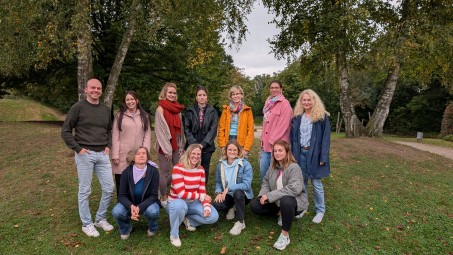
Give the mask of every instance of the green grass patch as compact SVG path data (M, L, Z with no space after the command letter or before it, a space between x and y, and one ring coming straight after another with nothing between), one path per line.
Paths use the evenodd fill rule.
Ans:
M64 115L58 111L52 108L43 105L37 102L31 100L23 99L0 99L0 121L55 121L64 120Z
M428 155L410 147L397 145L382 139L350 139L334 136L331 150L332 176L323 180L326 196L326 218L320 225L310 222L314 215L312 196L308 215L294 223L290 232L291 244L281 254L448 254L453 244L452 230L453 186L453 161L439 156ZM60 127L55 125L32 123L0 122L0 206L4 212L0 220L0 254L178 254L219 254L223 246L228 254L277 254L272 247L280 231L276 218L254 216L246 206L246 228L241 235L232 237L228 232L235 222L226 220L222 213L219 222L210 226L201 226L193 233L181 228L182 248L174 248L169 241L169 222L165 210L161 210L158 235L151 238L146 237L146 220L135 223L131 237L125 241L120 240L117 228L109 233L102 232L99 238L88 238L82 233L77 206L77 177L73 154L64 144L60 137ZM258 140L256 140L250 159L254 169L253 188L256 195L259 191ZM100 188L95 176L90 202L92 214L96 211L100 197ZM214 165L219 155L215 154L212 161L209 188L211 195L214 188ZM109 221L114 223L110 213ZM157 158L153 150L153 159Z

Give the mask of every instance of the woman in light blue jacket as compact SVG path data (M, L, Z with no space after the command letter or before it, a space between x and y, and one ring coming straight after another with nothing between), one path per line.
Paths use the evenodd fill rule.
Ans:
M216 173L216 185L215 192L216 194L213 205L218 211L228 211L226 218L228 221L234 219L235 215L237 220L229 233L233 235L239 235L245 227L244 216L245 218L245 205L248 204L253 197L253 191L251 185L253 175L253 171L250 163L245 159L243 159L243 149L236 140L230 140L225 147L223 154L222 159L217 166Z

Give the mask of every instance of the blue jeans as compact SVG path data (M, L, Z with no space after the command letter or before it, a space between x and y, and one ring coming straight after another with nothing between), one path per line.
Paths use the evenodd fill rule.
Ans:
M131 210L120 203L118 203L112 210L113 217L114 217L119 227L120 233L122 235L128 235L131 228ZM160 210L158 203L152 203L144 212L140 212L148 219L148 230L152 232L157 232L158 228L158 222L157 220L159 216Z
M300 159L302 172L304 178L304 182L305 188L304 194L308 201L308 180L310 179L313 188L314 200L315 212L318 213L325 213L324 192L322 181L319 177L319 179L314 178L308 178L307 167L308 169L308 161L307 159L309 154L309 150L305 150L301 149Z
M173 237L179 237L179 227L183 221L186 216L188 218L191 226L196 227L203 224L212 224L217 222L219 216L217 211L211 204L211 215L207 217L204 217L204 210L203 206L199 200L195 200L191 202L187 202L181 199L175 199L167 202L166 210L169 215L170 227L171 227L170 234Z
M107 218L107 211L113 197L114 185L110 160L108 155L104 154L104 152L95 152L91 150L81 155L75 153L75 159L78 175L78 185L79 183L78 199L79 213L83 226L86 226L93 223L89 206L89 197L91 193L91 187L93 172L95 173L98 178L102 191L101 200L100 198L99 208L96 214L96 222Z
M262 181L266 173L270 166L271 160L271 156L272 156L271 152L266 152L262 150L261 149L260 158L260 183L262 183Z

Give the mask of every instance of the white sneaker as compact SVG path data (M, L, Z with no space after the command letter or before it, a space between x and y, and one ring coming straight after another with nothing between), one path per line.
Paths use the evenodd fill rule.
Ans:
M129 238L130 234L132 231L132 224L131 226L130 224L129 229L127 234L121 234L120 237L122 240L127 240Z
M86 226L82 226L82 230L87 236L92 237L98 237L100 235L98 231L96 229L93 223L90 224Z
M315 223L320 223L322 221L324 214L325 213L317 213L315 217L314 217L312 221Z
M147 236L150 237L157 235L156 234L156 232L153 232L148 229L147 232Z
M279 215L278 222L277 222L279 226L282 226L282 219L281 215Z
M180 237L174 237L170 236L170 240L171 244L175 246L176 247L181 247L181 242L179 238Z
M242 223L239 221L235 222L235 223L233 227L229 232L231 235L239 235L244 228L245 230L245 223L246 222Z
M191 226L190 223L189 219L185 217L183 221L183 222L185 226L188 231L195 231L196 229L196 227Z
M161 204L164 209L166 209L167 204L167 200L162 200L164 201L160 201Z
M290 244L290 240L289 236L287 237L282 234L280 234L279 238L277 240L274 244L273 247L277 249L278 250L283 250L287 247L286 246Z
M229 220L230 220L234 219L235 215L235 208L233 205L233 207L229 209L226 215L226 219Z
M308 210L305 210L303 211L299 214L295 216L295 218L299 219L303 217L307 211Z
M105 231L110 231L114 229L114 227L109 223L105 220L101 220L93 224L97 227L101 228Z

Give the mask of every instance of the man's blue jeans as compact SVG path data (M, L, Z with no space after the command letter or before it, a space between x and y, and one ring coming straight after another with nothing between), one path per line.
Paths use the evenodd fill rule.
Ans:
M310 179L313 188L314 200L315 212L318 213L325 213L324 193L322 181L320 178L318 179L313 178L308 178L307 167L308 169L307 159L309 155L309 150L301 150L300 159L301 165L300 165L304 179L305 190L304 194L308 201L308 180Z
M99 152L89 151L81 155L75 153L75 159L78 175L78 185L79 183L78 199L79 213L83 226L86 226L93 223L89 205L89 197L91 193L91 188L93 173L95 173L98 178L102 191L101 200L100 198L99 208L96 214L96 222L107 219L107 211L113 197L114 185L110 160L108 155L105 155L103 151Z
M114 217L119 227L120 233L121 235L125 235L129 234L131 227L131 210L120 203L118 203L112 210L113 217ZM148 219L148 230L155 233L158 229L158 219L160 211L159 203L153 203L143 212L139 213L142 214Z

